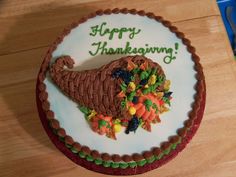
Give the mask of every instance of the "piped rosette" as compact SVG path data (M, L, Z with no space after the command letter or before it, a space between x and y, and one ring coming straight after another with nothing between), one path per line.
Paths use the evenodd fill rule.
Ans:
M169 111L172 92L169 91L170 87L170 81L165 79L166 77L160 65L143 56L127 56L114 61L97 69L82 71L71 71L64 69L64 65L72 69L73 65L73 60L68 56L66 57L61 57L51 66L50 73L53 80L61 89L68 96L79 104L79 108L85 115L85 117L93 131L101 135L105 135L110 138L116 139L116 134L124 130L126 134L137 131L136 130L140 127L150 132L152 124L161 123L160 114Z

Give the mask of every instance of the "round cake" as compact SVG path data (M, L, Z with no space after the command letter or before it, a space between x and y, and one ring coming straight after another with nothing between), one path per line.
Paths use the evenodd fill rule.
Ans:
M177 155L186 145L195 133L201 122L205 106L205 81L202 69L194 48L181 32L168 21L159 16L142 11L123 9L108 9L98 11L87 16L74 23L63 32L48 50L40 69L36 89L37 106L41 121L48 135L59 150L76 163L88 169L102 173L116 175L126 175L139 174L159 167Z

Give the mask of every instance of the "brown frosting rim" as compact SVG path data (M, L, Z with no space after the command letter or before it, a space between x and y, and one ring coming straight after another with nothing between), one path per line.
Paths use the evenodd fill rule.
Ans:
M199 62L200 58L195 52L195 48L191 45L190 41L185 37L183 33L178 31L177 27L173 26L170 21L164 20L161 16L157 16L150 12L148 13L142 10L138 11L135 9L128 10L127 8L120 9L116 8L114 9L99 10L94 13L92 13L86 17L82 18L78 21L73 23L68 27L64 29L63 33L56 39L47 52L42 63L38 76L38 97L41 103L42 108L50 123L52 128L57 131L60 130L60 137L65 137L65 142L72 146L84 152L85 154L94 156L99 157L106 161L114 160L115 161L122 159L122 161L126 162L133 161L139 161L148 157L152 154L155 155L159 154L163 151L167 150L171 144L174 140L172 139L162 144L161 148L157 147L153 147L152 149L141 154L125 154L122 156L105 153L101 154L95 150L90 150L90 148L86 146L81 145L74 141L72 137L68 136L63 128L61 128L59 123L56 119L52 110L50 110L50 104L47 99L48 95L45 84L43 82L46 77L46 74L48 70L50 61L53 52L62 41L65 36L69 34L72 29L87 21L87 20L96 16L114 14L119 14L117 13L126 14L137 14L141 16L146 16L157 21L161 23L168 28L171 32L175 33L178 38L182 40L183 44L186 45L187 49L192 56L192 60L193 60L195 64L194 68L197 72L196 76L197 82L195 89L196 89L195 101L192 106L192 110L189 114L188 122L185 123L184 126L177 131L177 137L186 140L181 142L178 146L188 143L191 138L194 134L200 123L201 119L198 118L198 114L200 107L200 103L204 102L205 96L202 94L205 93L205 80L202 67Z

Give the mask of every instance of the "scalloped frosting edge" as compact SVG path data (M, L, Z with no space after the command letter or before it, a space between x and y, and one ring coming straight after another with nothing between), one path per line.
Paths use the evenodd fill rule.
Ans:
M115 160L115 156L110 160L105 160L100 156L98 157L96 156L97 152L95 151L88 152L88 148L87 150L83 150L81 149L81 145L79 143L75 143L71 144L71 137L67 136L63 137L62 135L61 137L59 132L54 129L54 133L59 137L59 140L63 142L68 149L75 154L81 158L85 159L90 162L94 162L97 165L101 165L105 167L120 168L124 169L130 167L130 168L134 168L138 166L143 166L148 163L152 163L157 160L160 160L163 156L167 155L178 146L181 142L181 137L178 136L178 139L175 138L174 142L166 146L161 149L157 149L153 150L157 153L153 154L148 154L148 152L143 152L144 159L139 159L141 160L135 161L133 160L129 162L125 162L123 159L127 158L124 156L121 161L119 161ZM59 131L64 131L61 129L59 129ZM53 128L51 124L50 124L52 128Z

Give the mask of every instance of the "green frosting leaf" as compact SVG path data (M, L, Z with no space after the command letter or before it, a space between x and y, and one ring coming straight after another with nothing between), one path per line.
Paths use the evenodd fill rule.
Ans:
M72 149L72 145L68 144L65 143L65 146L70 149L71 147Z
M145 71L148 73L148 78L152 72L152 70L153 69L149 68Z
M136 92L134 91L130 93L128 97L127 96L128 101L132 101L134 96L135 96Z
M155 156L156 161L157 160L161 159L164 155L164 153L162 153L157 156Z
M154 92L155 90L155 89L154 85L149 86L150 90L149 88L150 92Z
M155 111L156 115L159 111L157 105L154 103L153 103L152 107Z
M79 154L79 155L81 158L85 158L86 154L85 156L84 152L80 151Z
M144 159L138 162L137 163L138 166L143 166L148 162Z
M120 163L119 166L120 168L124 169L128 167L130 165L127 163Z
M157 69L158 68L153 68L151 74L152 75L156 75Z
M166 155L170 153L171 147L170 145L170 147L165 150L164 151L165 156Z
M143 87L142 85L137 85L136 87L136 91L137 90Z
M150 86L149 88L143 89L142 93L144 94L148 94L150 91Z
M165 103L169 105L170 107L170 100L168 98L164 97L162 99L164 102Z
M137 67L138 68L133 69L131 72L134 74L138 74L139 73L141 69Z
M84 113L85 115L89 115L91 111L90 109L84 106L79 106L80 111Z
M96 165L99 165L103 163L102 159L95 159L95 161L94 161Z
M107 125L107 122L104 120L99 120L98 123L99 125L99 129L102 127Z
M131 79L132 82L133 80L134 82L135 78L132 74Z
M109 167L111 163L112 162L103 161L103 166L105 167Z
M72 147L71 150L73 153L78 153L78 150L76 148Z
M122 91L125 93L127 89L127 86L123 81L120 86Z
M142 126L144 123L143 119L140 119L139 117L139 127L143 127Z
M92 156L88 155L87 154L86 160L92 162L90 161L94 161L94 158Z
M157 78L157 82L158 84L159 82L160 86L165 79L164 76L158 76Z
M127 98L126 98L121 101L121 105L122 109L126 108L127 100Z
M150 111L150 107L152 107L152 103L153 104L151 100L147 99L146 99L144 103L145 106L148 111Z
M153 85L152 85L149 87L151 92L154 92L155 91L157 87L161 85L159 82L157 82Z
M128 163L131 168L133 168L137 166L137 163L135 162L130 162Z
M115 162L113 162L112 164L111 162L111 167L114 168L118 168L119 167L119 163Z
M140 78L141 80L146 79L150 76L149 75L147 71L142 71L140 75Z
M152 107L153 109L157 110L158 108L156 104L154 103L153 102Z
M172 149L176 149L177 144L172 144L172 148L171 146Z
M153 156L148 159L147 160L148 163L153 163L151 162L155 161L155 157Z

